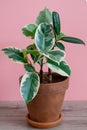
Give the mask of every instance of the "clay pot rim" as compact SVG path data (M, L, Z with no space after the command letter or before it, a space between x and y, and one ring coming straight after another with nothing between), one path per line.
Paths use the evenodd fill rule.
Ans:
M44 83L40 84L39 90L37 94L39 94L44 95L42 94L46 95L49 94L54 94L66 91L68 88L69 87L67 83L69 83L69 77L67 77L67 78L61 81L62 82L50 83Z
M34 127L39 128L50 128L55 126L61 123L62 119L62 114L60 112L59 119L57 120L52 122L46 123L40 122L36 122L32 120L29 118L29 114L27 114L26 119L29 124Z
M49 83L40 83L41 86L45 86L43 85L50 86L52 84L53 85L57 85L59 83L63 83L65 81L69 80L70 77L64 76L61 77L65 77L65 79L57 82L51 83L53 82ZM23 76L22 74L19 78L19 81L20 83ZM53 74L58 74L54 72L53 72ZM44 73L46 73L45 71ZM60 76L61 76L61 75L60 74Z
M68 78L70 77L66 77L66 79L53 83L40 83L41 86L45 86L43 85L50 86L52 84L53 85L57 85L58 83L62 83L70 79Z

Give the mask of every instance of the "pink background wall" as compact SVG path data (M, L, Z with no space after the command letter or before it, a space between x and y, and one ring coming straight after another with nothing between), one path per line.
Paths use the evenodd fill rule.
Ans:
M0 50L4 47L11 46L15 46L21 48L26 47L31 41L27 38L22 35L21 30L22 26L29 23L34 23L37 15L39 11L43 9L45 7L47 7L53 11L54 10L58 11L60 15L61 20L62 32L66 32L64 33L83 39L86 43L87 41L87 5L86 0L0 0ZM87 74L86 76L87 70L87 45L86 47L79 45L74 45L66 43L65 43L67 55L67 60L71 67L72 71L72 75L70 81L70 86L66 94L65 100L87 100ZM15 62L10 62L6 56L0 51L0 100L21 100L21 98L19 88L19 84L18 80L19 76L23 74L24 72L23 66L21 64L13 63Z

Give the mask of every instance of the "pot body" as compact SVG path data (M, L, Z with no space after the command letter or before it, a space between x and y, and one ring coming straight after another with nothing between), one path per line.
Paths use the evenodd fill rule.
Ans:
M30 119L36 122L46 123L53 122L57 120L58 120L59 117L61 112L61 108L63 103L65 92L68 87L69 82L69 78L66 78L66 79L60 82L56 83L45 84L41 84L37 95L36 96L32 101L27 104L27 106L29 114Z

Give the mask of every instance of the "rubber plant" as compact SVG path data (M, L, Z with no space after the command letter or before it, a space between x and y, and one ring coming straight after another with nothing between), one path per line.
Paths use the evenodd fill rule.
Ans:
M84 41L83 41L78 38L72 37L64 34L61 29L60 18L58 12L52 12L47 8L45 8L45 9L41 11L36 19L36 20L35 24L29 24L23 27L22 29L22 33L27 37L34 39L33 43L28 45L25 49L20 49L13 47L7 47L2 49L3 52L11 59L16 62L22 63L24 66L26 72L23 76L21 80L20 87L21 94L27 105L31 100L35 99L34 98L37 94L39 89L40 83L43 83L43 72L44 74L43 66L46 65L47 65L48 69L48 74L49 78L48 82L52 82L52 72L55 72L63 76L67 76L68 78L71 74L71 71L69 66L67 62L64 59L66 54L65 50L65 46L62 44L64 43L69 42L67 43L81 44L85 45ZM37 63L40 67L40 71L38 72L36 68L36 65ZM63 41L63 43L61 42Z

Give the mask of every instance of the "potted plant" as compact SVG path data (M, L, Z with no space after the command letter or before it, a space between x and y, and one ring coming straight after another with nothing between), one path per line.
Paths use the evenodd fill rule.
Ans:
M36 23L34 24L29 24L23 27L22 30L23 34L27 37L34 39L34 40L33 44L29 44L25 49L20 49L13 47L8 47L1 50L8 56L8 57L14 61L23 63L26 72L20 79L20 91L22 96L24 100L27 105L28 111L27 120L32 126L40 128L47 128L55 126L59 123L60 123L62 118L61 109L63 103L65 92L69 85L69 76L71 75L71 71L69 66L67 62L64 60L65 56L65 47L61 42L63 41L78 44L85 44L82 40L69 36L68 36L61 32L60 20L59 15L57 12L50 12L50 10L46 8L45 9L41 11L36 19ZM46 73L44 68L42 67L47 64L48 70ZM38 64L40 69L37 71L36 67L35 69L36 64Z

